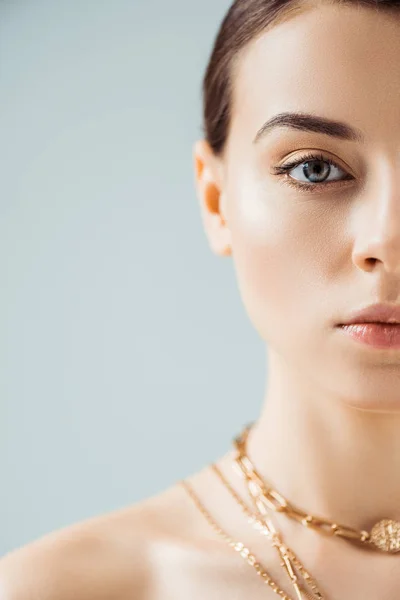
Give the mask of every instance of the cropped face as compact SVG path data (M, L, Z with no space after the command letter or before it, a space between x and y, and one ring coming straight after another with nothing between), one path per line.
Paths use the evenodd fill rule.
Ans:
M400 303L400 16L353 5L319 5L272 27L243 51L234 69L233 117L223 159L212 158L203 142L196 145L197 183L210 242L216 253L231 253L243 302L251 322L268 345L313 385L355 407L376 410L400 411L400 348L378 349L354 339L336 326L347 320L353 311L378 302ZM307 115L324 121L310 120Z

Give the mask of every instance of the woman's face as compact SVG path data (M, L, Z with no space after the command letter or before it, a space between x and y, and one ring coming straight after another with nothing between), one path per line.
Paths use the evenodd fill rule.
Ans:
M340 6L333 4L310 9L275 26L246 48L234 69L233 116L224 158L217 164L197 145L198 186L205 210L207 231L214 248L218 248L218 240L229 241L242 298L250 319L264 340L286 363L299 369L305 378L341 398L345 403L362 408L400 411L400 350L377 350L353 340L335 326L348 318L350 312L377 302L400 303L400 12L395 16L354 5ZM277 114L300 112L344 123L356 131L351 139L287 126L272 127L256 136L264 124ZM289 163L300 162L284 174L273 173L275 168ZM216 210L216 188L221 202Z

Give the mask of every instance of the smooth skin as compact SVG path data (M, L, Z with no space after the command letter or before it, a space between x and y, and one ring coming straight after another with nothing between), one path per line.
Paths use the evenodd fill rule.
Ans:
M400 351L376 351L347 337L334 325L365 304L400 301L400 13L392 15L363 7L322 3L304 5L304 9L271 28L245 49L235 67L233 115L226 151L222 157L214 156L205 140L197 141L194 151L196 185L205 231L214 254L233 258L241 297L249 318L266 345L267 382L261 414L249 439L248 452L261 474L297 506L349 526L367 529L386 516L400 521ZM279 598L211 528L178 483L159 494L127 508L52 533L4 557L0 562L2 600L202 600ZM273 519L288 545L296 551L329 600L391 600L400 597L400 556L368 551L342 539L323 536L277 513ZM268 542L247 524L245 517L208 466L188 478L216 520L235 539L245 543L289 594L294 595ZM284 111L300 111L344 122L362 132L365 141L351 141L285 127L275 129L254 142L255 135L269 118ZM290 179L307 182L300 166L287 175L272 174L272 168L311 151L319 152L338 165L329 173L329 183L315 183L313 191L292 187ZM240 494L247 499L242 481L232 468L232 448L216 461Z

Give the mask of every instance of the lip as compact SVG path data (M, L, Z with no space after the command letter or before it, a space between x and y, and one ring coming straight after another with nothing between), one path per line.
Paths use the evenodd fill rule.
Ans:
M384 324L388 325L393 324L400 324L400 305L378 303L380 304L375 304L365 307L350 314L349 318L336 326L340 327L346 325L373 323Z
M350 324L339 326L339 329L346 335L356 341L376 349L391 349L396 350L400 349L400 324L394 323L375 323Z

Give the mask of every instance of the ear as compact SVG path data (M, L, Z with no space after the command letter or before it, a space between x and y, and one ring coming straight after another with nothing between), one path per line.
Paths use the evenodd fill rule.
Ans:
M214 154L209 144L206 140L199 140L194 144L193 154L194 162L196 191L200 206L204 228L211 248L214 253L221 256L226 256L231 255L231 236L225 215L227 198L223 188L222 165L222 160Z

